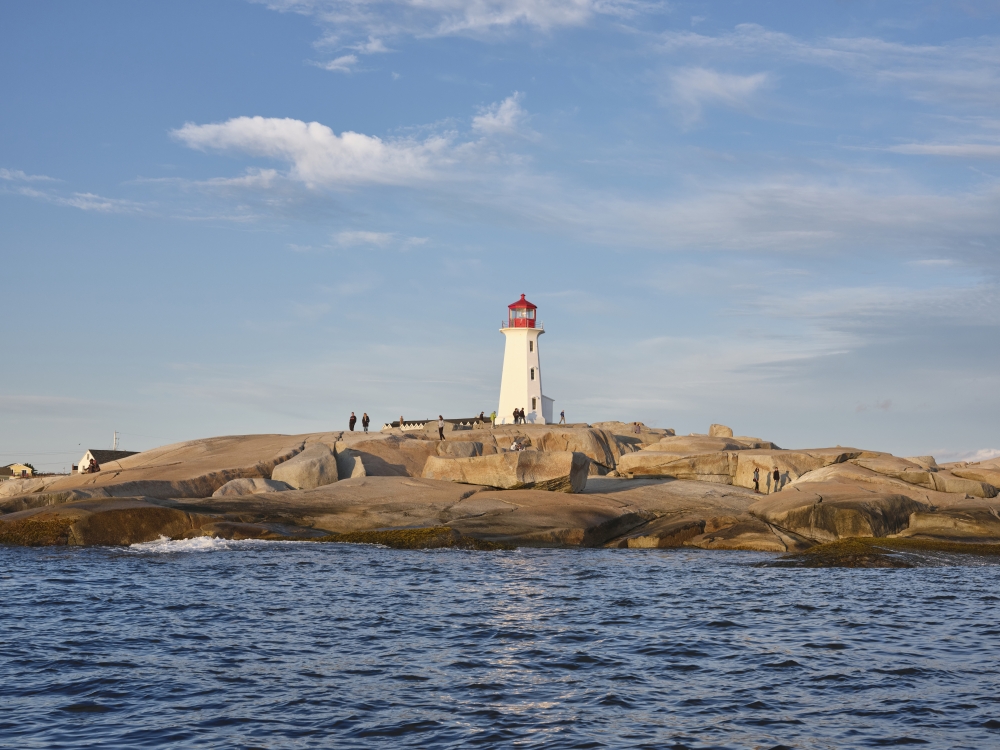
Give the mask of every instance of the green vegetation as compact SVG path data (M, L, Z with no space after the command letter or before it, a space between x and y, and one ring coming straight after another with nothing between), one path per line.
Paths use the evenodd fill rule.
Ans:
M377 531L364 531L335 534L317 538L312 541L364 544L377 544L396 549L420 549L453 548L490 551L495 550L510 550L512 546L478 539L458 534L449 526L431 527Z
M909 538L851 538L818 545L802 553L784 556L767 565L777 567L794 567L909 568L925 565L933 559L926 553L940 553L1000 557L1000 544L971 543L907 537Z
M64 545L68 544L69 529L74 521L67 519L40 519L28 518L11 521L0 521L0 544L27 546L47 546Z

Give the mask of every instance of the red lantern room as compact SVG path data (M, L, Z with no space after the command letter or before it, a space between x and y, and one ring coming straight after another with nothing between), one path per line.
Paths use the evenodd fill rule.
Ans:
M508 327L515 328L521 327L526 328L535 328L536 324L536 313L537 307L525 299L525 295L521 294L520 300L519 300L509 306L509 314Z

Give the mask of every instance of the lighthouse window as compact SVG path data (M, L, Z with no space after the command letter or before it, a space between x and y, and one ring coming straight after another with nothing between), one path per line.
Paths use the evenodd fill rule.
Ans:
M535 410L536 408L536 398L533 397L532 400L532 410Z
M533 380L535 379L535 369L533 368L531 368L530 373L530 379Z
M533 350L533 341L529 341L529 352L532 352Z

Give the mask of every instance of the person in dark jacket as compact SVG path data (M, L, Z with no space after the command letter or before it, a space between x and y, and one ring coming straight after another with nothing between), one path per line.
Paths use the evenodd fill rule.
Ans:
M445 439L444 434L444 429L445 423L442 415L439 415L438 423L439 435L439 439L443 440Z
M780 473L778 467L775 467L773 471L773 491L776 492L780 489Z
M753 478L754 488L755 493L759 493L759 467L755 467L753 474Z
M368 434L368 428L370 423L370 419L367 413L363 413L362 422L363 431Z
M352 411L349 421L349 427L350 431L354 431L357 420L356 416Z

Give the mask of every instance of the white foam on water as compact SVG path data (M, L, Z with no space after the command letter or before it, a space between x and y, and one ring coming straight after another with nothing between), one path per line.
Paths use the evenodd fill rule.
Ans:
M147 553L209 552L251 548L279 544L288 544L293 542L274 541L254 539L240 540L230 540L221 538L206 536L184 539L173 540L165 536L160 536L157 540L129 545L129 549L133 551Z

